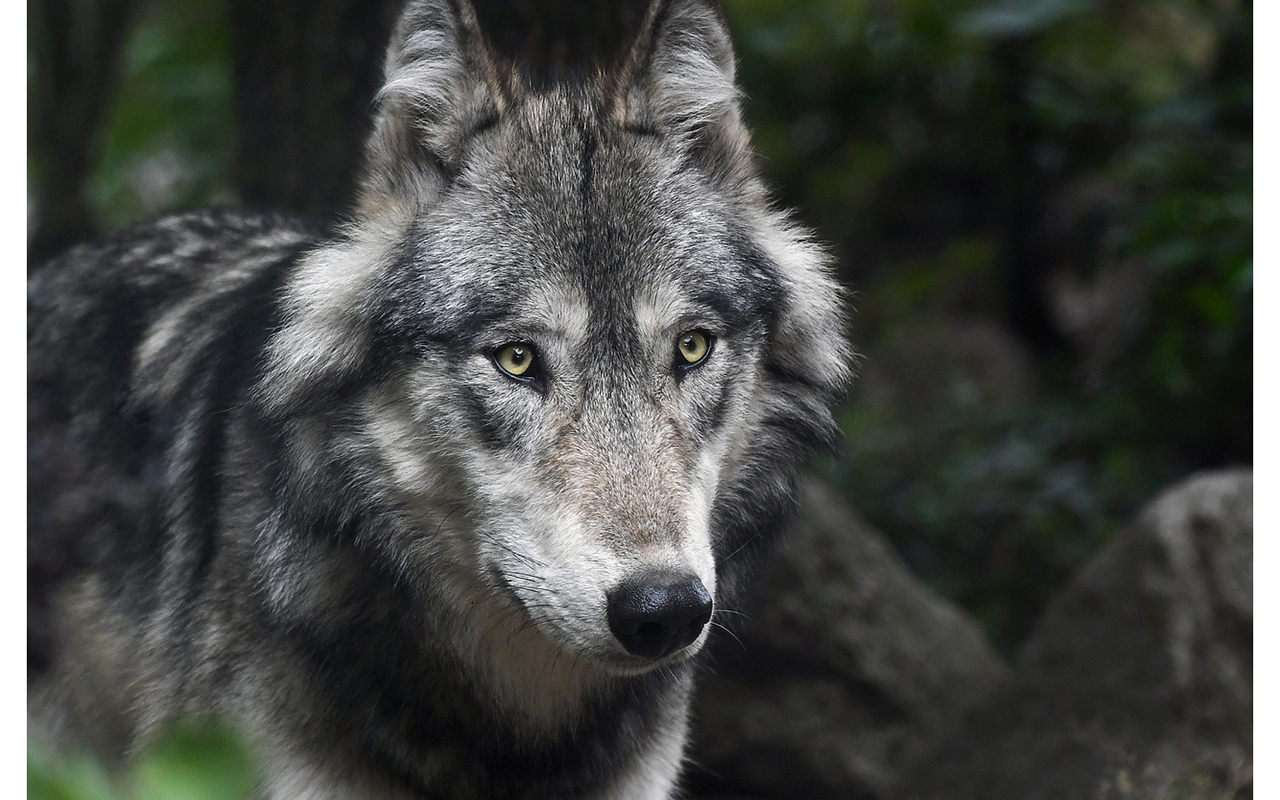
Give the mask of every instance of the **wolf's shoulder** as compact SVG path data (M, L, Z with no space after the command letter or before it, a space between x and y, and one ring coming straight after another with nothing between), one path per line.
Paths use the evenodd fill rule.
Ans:
M260 278L286 270L299 256L325 240L325 230L313 221L276 212L237 208L215 208L166 215L72 248L34 270L27 283L29 348L38 349L56 340L75 342L109 333L104 328L133 328L163 313L166 308L201 295L223 295L238 286L258 283Z
M156 388L184 386L233 354L254 361L253 346L236 344L242 339L257 342L271 327L276 298L294 263L326 239L323 228L313 222L279 213L232 208L218 208L163 216L71 249L35 270L28 282L28 391L50 404L81 410L126 398L136 401Z
M225 207L169 214L137 224L94 241L75 246L36 269L29 281L29 294L34 300L46 292L86 290L99 294L112 290L151 293L236 263L270 261L322 241L325 231L314 221L278 212L243 208Z

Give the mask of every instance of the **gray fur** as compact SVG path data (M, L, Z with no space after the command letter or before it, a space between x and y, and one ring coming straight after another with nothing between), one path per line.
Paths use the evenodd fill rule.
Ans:
M146 495L142 510L113 521L100 563L59 590L56 661L30 685L29 711L39 735L126 758L169 717L219 713L244 729L265 757L264 794L271 797L668 797L679 775L694 658L708 635L657 663L629 655L609 633L604 595L626 578L658 567L694 573L714 595L717 609L731 608L751 563L785 523L802 460L837 437L830 410L850 375L840 294L819 248L768 203L753 166L734 88L732 52L718 7L700 0L656 2L622 70L534 91L488 53L469 6L444 0L412 0L395 32L362 197L346 230L326 241L300 221L224 210L171 217L68 253L30 283L30 398L34 439L61 442L79 461L53 499L125 479ZM494 350L514 341L533 343L541 369L536 380L514 380L495 367ZM715 337L710 356L694 368L676 363L676 336L694 328Z

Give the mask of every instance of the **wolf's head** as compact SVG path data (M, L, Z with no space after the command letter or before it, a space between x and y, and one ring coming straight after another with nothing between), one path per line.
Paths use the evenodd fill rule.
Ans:
M837 437L829 409L849 376L850 354L843 340L840 292L815 244L767 204L741 118L728 33L718 7L700 0L655 1L621 66L552 87L529 89L518 70L491 55L466 1L411 0L393 36L362 198L346 237L308 257L289 287L284 324L273 340L262 396L269 413L289 422L299 499L325 507L333 525L359 518L362 542L393 564L398 577L449 603L478 637L505 614L527 621L559 650L617 673L640 672L697 651L714 608L735 581L735 567L780 527L790 507L796 468L807 454Z

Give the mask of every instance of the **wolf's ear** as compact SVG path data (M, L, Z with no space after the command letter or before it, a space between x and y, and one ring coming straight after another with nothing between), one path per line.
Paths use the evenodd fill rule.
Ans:
M507 110L519 89L517 73L496 62L482 35L471 0L409 0L395 27L386 59L384 84L377 97L378 107L374 130L366 149L367 164L360 208L368 211L389 203L411 207L432 202L460 167L466 141L476 130L497 119Z
M629 53L615 91L612 112L616 123L655 131L671 139L715 178L731 179L750 172L749 137L741 118L735 75L735 58L722 8L716 0L653 0L648 8L640 32Z

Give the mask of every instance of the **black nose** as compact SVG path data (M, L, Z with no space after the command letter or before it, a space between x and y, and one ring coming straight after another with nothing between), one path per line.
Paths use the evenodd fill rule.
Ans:
M666 572L653 572L622 584L608 594L608 619L611 631L630 654L656 659L682 648L695 641L711 618L713 603L703 583L696 576Z

